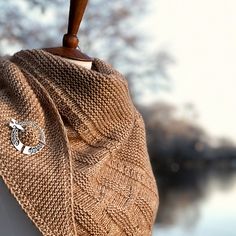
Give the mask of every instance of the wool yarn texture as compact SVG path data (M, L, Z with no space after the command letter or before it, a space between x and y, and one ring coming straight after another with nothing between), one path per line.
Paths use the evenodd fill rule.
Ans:
M127 80L123 75L103 60L94 57L91 69L87 69L40 49L20 50L11 56L0 60L0 175L15 198L25 212L44 236L87 236L91 235L102 236L123 236L127 235L138 236L147 236L151 235L157 212L159 201L157 185L152 169L147 149L145 125L143 118L131 99ZM26 125L23 132L18 124L26 121L34 122L43 130L45 137L44 146L32 155L26 154L14 147L12 137L12 133L26 146L32 147L37 145L39 141L39 130ZM8 124L14 119L12 127ZM18 131L13 132L13 125Z

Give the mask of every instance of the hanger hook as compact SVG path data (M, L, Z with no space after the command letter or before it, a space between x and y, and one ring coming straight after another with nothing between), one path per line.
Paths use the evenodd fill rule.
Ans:
M88 0L70 0L69 20L68 26L68 30L67 34L64 35L63 40L63 47L71 48L75 48L74 49L78 47L79 41L77 35L80 25L82 19L87 5L88 4Z

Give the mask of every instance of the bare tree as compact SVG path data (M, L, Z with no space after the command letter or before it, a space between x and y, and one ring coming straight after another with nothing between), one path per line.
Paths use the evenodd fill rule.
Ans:
M138 96L142 95L143 87L156 93L157 89L163 88L163 82L168 76L166 68L169 64L173 62L170 56L165 52L147 52L144 45L149 42L144 32L140 32L139 23L148 13L148 2L141 0L110 1L102 0L90 0L79 32L80 48L88 55L101 58L112 64L125 75L130 85L132 96ZM69 4L69 0L56 0L52 1L48 0L9 0L0 2L0 54L11 53L17 50L28 48L41 48L61 45L62 35L66 33Z

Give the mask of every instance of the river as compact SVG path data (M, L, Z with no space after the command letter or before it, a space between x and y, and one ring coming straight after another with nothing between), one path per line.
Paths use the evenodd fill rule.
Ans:
M236 172L231 173L226 170L222 174L216 173L208 175L203 174L203 176L199 173L197 180L193 181L192 185L184 185L184 186L176 184L174 188L168 188L160 200L160 212L158 213L157 222L155 225L153 232L153 236L232 236L236 236Z

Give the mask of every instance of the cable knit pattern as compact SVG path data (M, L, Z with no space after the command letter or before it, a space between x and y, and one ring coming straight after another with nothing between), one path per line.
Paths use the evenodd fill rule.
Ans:
M91 70L72 63L42 50L22 50L11 57L0 61L0 175L16 199L27 214L44 236L87 236L91 235L104 236L121 236L125 235L140 236L150 236L158 208L158 192L156 183L152 170L146 146L145 124L141 115L134 105L130 97L127 80L110 65L95 57ZM45 130L46 144L42 150L33 155L26 155L15 149L10 140L11 132L9 125L11 118L19 121L32 120ZM22 142L32 145L36 144L38 134L34 134L33 130L28 129L21 137Z

